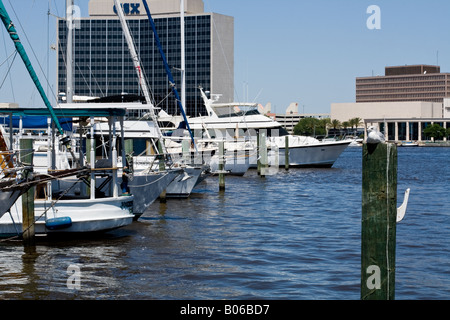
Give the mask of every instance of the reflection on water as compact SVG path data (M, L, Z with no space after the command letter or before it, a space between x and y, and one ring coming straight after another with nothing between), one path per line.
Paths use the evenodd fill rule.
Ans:
M361 149L349 148L332 169L280 170L278 175L261 178L253 170L244 177L226 177L226 192L218 192L218 178L210 177L197 188L191 198L183 200L168 199L167 203L155 202L140 221L129 226L100 236L80 239L54 238L39 240L35 249L24 249L20 241L0 243L0 299L360 299ZM399 149L399 203L406 188L412 188L406 218L397 228L396 298L401 299L448 299L450 292L450 280L446 271L449 265L449 199L446 193L450 184L448 168L443 165L450 155L449 149ZM68 287L67 282L74 274L67 271L72 266L80 267L80 286L79 290Z

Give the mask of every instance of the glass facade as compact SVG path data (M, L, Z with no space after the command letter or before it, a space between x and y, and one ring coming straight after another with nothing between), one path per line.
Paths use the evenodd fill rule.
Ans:
M74 94L80 96L104 97L118 95L124 93L141 95L138 76L133 65L125 38L120 23L119 19L99 19L94 18L80 20L80 28L74 30L74 64L73 68L74 80ZM185 17L186 79L186 113L191 116L197 116L206 113L198 88L200 85L206 90L211 90L212 58L212 18L210 14ZM128 19L128 23L137 51L140 56L142 65L155 105L170 114L180 114L166 74L162 60L154 39L154 35L147 19ZM162 17L154 19L158 34L178 89L181 96L181 52L180 17ZM58 65L57 76L58 92L66 92L66 61L67 27L65 20L58 20Z

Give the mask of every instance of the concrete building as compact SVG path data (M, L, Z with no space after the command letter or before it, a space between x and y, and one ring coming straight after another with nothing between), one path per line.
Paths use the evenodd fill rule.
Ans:
M450 73L440 73L440 66L418 65L411 66L398 66L385 68L385 76L367 77L360 77L356 78L356 102L381 102L404 101L415 101L438 102L442 103L444 98L450 97Z
M423 141L427 139L422 131L429 125L436 123L440 124L443 128L450 128L450 99L445 99L448 107L444 108L442 103L417 101L415 102L383 102L361 103L333 103L331 106L331 118L339 120L341 122L357 117L362 119L361 127L366 128L371 125L377 126L385 135L390 141Z
M329 118L329 114L311 114L299 113L298 108L300 104L293 102L287 108L285 113L283 114L267 113L271 118L278 122L292 135L294 131L294 128L302 119L307 118L315 118L320 119Z
M79 96L104 97L126 94L141 95L137 74L134 68L118 17L116 13L113 0L89 0L89 17L81 18L77 27L74 31L73 69L74 77L74 94ZM198 89L201 85L205 90L222 94L222 102L234 101L234 17L204 12L204 4L202 0L185 0L185 37L186 113L191 116L205 115L205 109ZM122 1L124 11L150 88L156 105L169 114L179 114L161 58L143 5L141 0ZM176 84L181 94L181 39L180 0L147 0L159 36ZM57 62L57 89L60 94L66 92L66 69L67 25L65 19L59 19L57 25L58 39Z
M423 132L427 126L437 123L446 128L450 128L450 73L440 73L440 66L419 65L409 66L386 67L385 76L356 78L356 103L332 103L331 108L331 118L343 122L353 118L362 118L360 128L366 128L370 125L378 126L390 141L422 141L428 139Z

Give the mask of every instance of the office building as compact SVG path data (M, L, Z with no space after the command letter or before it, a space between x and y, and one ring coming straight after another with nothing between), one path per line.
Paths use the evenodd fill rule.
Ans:
M134 95L144 95L140 91L139 82L116 11L113 0L89 0L89 17L80 18L74 31L73 52L74 96L105 97L127 94ZM204 4L202 0L188 0L185 6L185 41L186 113L191 116L206 114L198 87L202 86L205 90L222 94L222 101L228 102L234 99L234 17L204 12ZM139 0L122 1L123 9L141 61L143 70L156 106L170 114L180 114L168 80L143 3ZM179 92L181 93L181 39L180 0L147 0L165 54ZM65 19L59 19L57 26L58 31L57 82L59 94L66 92L66 67L67 25Z
M439 124L444 128L450 128L450 73L440 73L440 66L420 65L407 66L385 67L385 76L369 77L361 77L356 79L356 103L331 103L331 118L343 122L353 118L358 118L362 120L359 127L365 128L370 125L375 125L383 132L389 141L423 141L431 139L424 134L425 127L435 124ZM445 136L442 140L448 140Z
M385 76L365 77L360 77L356 78L356 103L369 102L386 102L415 101L436 102L443 103L444 98L450 97L450 73L440 73L440 66L420 65L413 65L409 66L397 66L385 68Z

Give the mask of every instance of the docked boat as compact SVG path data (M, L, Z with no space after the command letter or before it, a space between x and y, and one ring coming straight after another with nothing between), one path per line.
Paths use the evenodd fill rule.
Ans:
M132 194L119 194L117 174L117 165L113 164L106 168L100 168L93 162L83 167L68 169L53 167L51 159L55 157L48 156L46 160L47 164L47 173L42 166L39 171L34 170L32 159L28 169L33 171L32 180L17 183L7 184L6 177L1 182L1 196L12 203L10 208L5 207L0 220L0 233L1 237L20 236L22 231L22 201L20 196L29 189L23 187L38 187L34 201L35 233L41 235L55 233L76 234L80 233L103 232L122 227L131 223L135 217L133 206L135 198ZM79 105L75 110L68 109L66 105L56 110L55 115L63 114L75 116L88 113L94 116L105 117L111 113L125 115L125 109L85 109ZM14 108L9 110L0 109L0 113L25 114L29 113L42 115L46 113L46 109L35 108L31 109ZM111 194L98 192L100 182L106 176L110 176L112 181ZM46 144L41 142L53 135L38 135L41 146ZM17 201L13 201L12 196L17 196L17 190L21 191ZM15 145L9 141L1 145ZM91 150L90 159L96 158ZM15 192L11 196L7 195L11 190ZM27 139L32 137L24 134Z
M415 141L403 141L399 143L399 146L404 147L418 147L419 145L419 143Z
M121 227L131 223L134 217L132 212L133 196L127 195L119 198L117 187L112 197L105 197L100 199L95 196L95 175L93 166L89 167L90 183L90 195L89 199L79 197L75 199L62 199L66 190L62 190L61 196L53 199L53 191L52 184L42 180L30 179L32 183L26 180L35 176L33 172L33 160L27 157L24 174L26 174L24 184L21 179L17 179L19 183L4 187L0 192L6 192L6 198L10 191L20 190L28 192L35 185L42 185L44 191L43 201L35 199L34 204L35 210L33 223L37 234L48 234L53 232L76 233L105 231ZM22 116L28 112L32 115L49 116L56 128L61 137L61 143L75 160L75 156L71 146L71 139L64 132L57 115L45 93L35 71L21 42L18 34L1 0L0 1L0 16L7 31L26 67L28 72L36 87L46 107L42 110L35 109L21 109L15 106L6 110L5 114ZM19 197L9 209L8 214L4 213L0 220L0 236L20 236L24 233L22 222L22 202ZM0 182L7 182L11 177L5 174ZM82 115L91 114L85 110L76 109ZM111 168L113 178L115 182L115 168ZM9 151L14 153L11 146ZM107 109L101 111L108 113Z
M157 199L164 190L167 198L173 198L188 197L191 193L194 187L199 184L208 167L203 165L188 165L171 158L170 154L165 155L159 154L158 145L160 137L156 127L153 121L127 120L123 122L123 130L120 131L119 135L123 135L124 147L128 164L123 165L123 157L119 157L118 162L119 167L128 167L131 173L128 183L131 193L135 195L138 200L135 200L136 212L143 213L139 202L144 201L146 208ZM104 136L106 135L108 123L97 123L94 127L94 132L97 142L108 138ZM161 171L160 161L164 161L165 156L169 158ZM153 184L156 184L153 190L148 190Z
M110 231L131 224L134 218L133 209L133 196L126 196L124 197L110 197L99 199L78 199L54 201L47 199L35 199L34 205L35 211L35 221L34 226L36 235L65 234L83 234ZM0 237L10 237L22 234L22 202L20 197L11 208L8 213L3 215L0 219Z
M177 137L173 135L166 138L166 146L168 151L172 158L184 163L194 164L203 164L208 167L211 174L217 174L219 171L220 156L219 151L219 143L224 142L224 153L223 157L224 167L223 171L228 175L243 176L248 170L250 166L252 157L256 158L256 149L251 143L244 141L230 141L215 139L210 137L203 139L196 139L196 149L190 145L187 137Z
M219 95L213 95L209 99L201 87L200 90L208 115L189 119L189 124L197 137L201 131L200 137L206 134L219 140L232 141L239 141L249 143L255 148L257 144L257 138L260 131L266 131L269 165L285 166L286 138L288 135L289 165L293 167L332 167L335 162L341 154L350 144L351 140L333 141L321 141L312 137L289 135L280 123L260 113L257 103L218 103ZM256 167L257 159L256 155L250 158L251 167ZM181 121L177 128L184 129L186 125Z

